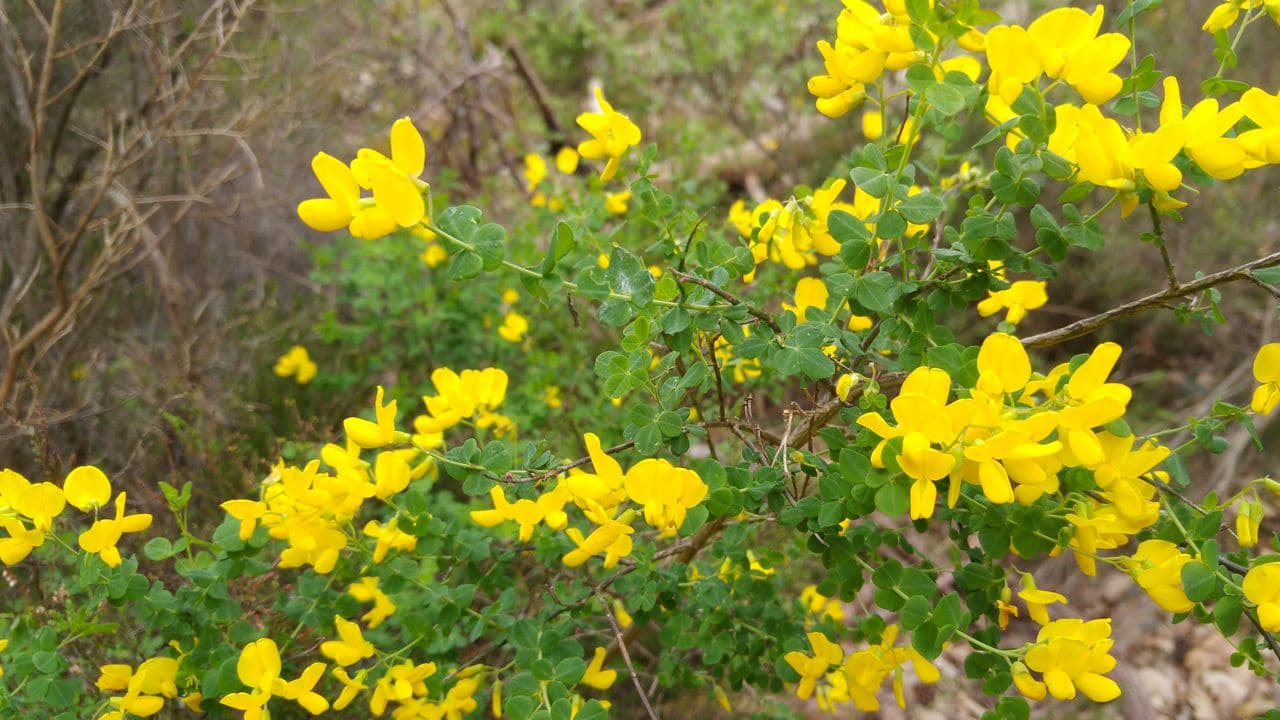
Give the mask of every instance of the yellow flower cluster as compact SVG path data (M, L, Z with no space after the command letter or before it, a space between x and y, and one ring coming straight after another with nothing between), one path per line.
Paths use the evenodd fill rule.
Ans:
M126 664L108 664L100 667L96 687L102 692L124 692L123 696L109 698L108 702L113 709L98 718L98 720L124 720L129 717L150 717L163 710L166 699L178 698L179 692L176 682L180 663L178 658L156 657L142 662L136 669ZM197 710L202 697L197 691L180 698L189 709Z
M507 416L494 412L504 402L509 376L502 369L488 368L481 370L467 369L459 373L447 368L439 368L432 373L431 378L437 394L422 397L427 413L414 419L415 442L429 447L438 445L440 433L460 423L471 421L477 429L492 429L499 438L514 433L514 424Z
M1027 651L1024 662L1016 662L1013 666L1013 680L1018 690L1030 699L1037 700L1043 699L1047 693L1060 700L1069 700L1076 697L1077 691L1096 702L1110 702L1121 695L1120 686L1104 675L1115 667L1116 659L1108 653L1115 642L1110 637L1112 621L1108 618L1086 621L1072 618L1052 621L1041 627L1035 644ZM1030 671L1042 674L1038 680Z
M982 317L988 317L1002 311L1006 311L1005 322L1016 325L1024 319L1028 311L1042 307L1048 300L1045 281L1020 280L1012 282L1007 289L988 291L988 297L978 303L977 310ZM999 261L988 261L993 276L1002 281L1006 279L1003 264Z
M523 176L526 182L526 190L530 195L529 204L535 207L545 207L554 212L564 208L564 200L557 196L548 194L540 189L549 176L547 160L537 153L530 153L525 155ZM554 159L555 168L561 175L573 175L577 170L580 159L579 153L571 147L564 147L559 150Z
M876 224L867 220L881 212L881 201L855 186L853 203L841 201L839 197L848 184L844 179L836 179L824 188L804 197L783 202L769 198L749 210L742 200L735 201L729 211L729 222L750 245L756 266L768 260L796 271L817 264L820 256L834 256L840 252L840 243L832 237L828 228L830 212L837 210L845 212L861 220L874 236ZM927 231L929 225L908 223L907 235L915 235ZM921 187L911 186L909 196L921 192ZM753 271L743 279L749 283L754 276Z
M898 631L898 625L890 625L884 629L880 642L846 656L842 648L828 639L824 633L814 631L807 634L813 655L793 650L784 656L784 661L802 677L795 693L801 699L809 699L817 690L819 706L829 712L835 712L839 706L850 703L863 712L875 712L881 708L877 695L885 680L891 677L895 701L899 707L905 707L902 666L909 662L919 679L926 684L936 683L940 678L939 670L910 646L894 646ZM818 682L826 679L820 688Z
M964 397L948 402L953 381L943 369L923 367L911 372L889 406L897 425L892 425L877 412L863 414L856 422L882 438L872 455L873 465L885 467L884 451L890 439L902 439L896 463L910 480L910 514L913 519L932 517L936 500L935 482L949 479L948 506L955 506L964 483L978 485L988 500L999 505L1016 501L1027 505L1059 489L1058 472L1064 468L1077 467L1092 470L1099 492L1080 499L1067 517L1076 528L1070 545L1083 572L1094 575L1097 550L1118 548L1139 531L1155 523L1159 513L1154 482L1164 482L1166 474L1153 470L1170 452L1148 441L1136 447L1134 436L1116 436L1102 427L1123 417L1132 392L1126 385L1106 381L1122 351L1115 343L1102 343L1077 367L1062 363L1045 375L1034 375L1026 352L1017 338L998 332L984 340L977 359L979 378Z
M637 514L635 509L623 509L622 505L627 499L639 505L645 521L659 532L659 537L673 537L683 522L688 509L703 501L708 488L695 471L674 466L666 460L653 458L642 460L624 473L620 464L603 451L599 438L594 433L586 433L583 438L595 473L572 472L559 478L555 487L545 491L535 500L524 498L511 503L500 485L491 489L492 509L471 511L471 519L483 527L493 527L511 520L518 526L520 542L529 542L538 523L552 530L564 530L576 547L561 558L566 567L578 567L595 555L604 555L603 566L608 569L631 552L634 529L631 524ZM569 518L564 508L571 500L595 527L587 535L575 527L568 527Z
M1183 152L1206 174L1218 180L1234 179L1248 169L1280 161L1280 97L1252 87L1238 101L1222 107L1215 98L1205 98L1184 112L1178 79L1169 75L1163 82L1164 98L1160 110L1158 128L1133 131L1102 113L1101 106L1121 90L1122 79L1112 71L1129 51L1130 39L1118 33L1097 34L1104 16L1101 4L1091 14L1077 8L1057 8L1036 19L1026 28L1006 25L993 28L987 33L987 59L991 69L987 114L994 123L1002 123L1015 117L1010 106L1027 85L1040 92L1039 81L1043 75L1054 81L1044 92L1061 83L1072 86L1085 102L1080 106L1065 102L1055 107L1056 124L1047 148L1078 167L1078 179L1117 191L1123 215L1127 215L1137 206L1139 183L1154 191L1153 203L1160 209L1176 209L1186 204L1169 195L1183 184L1182 172L1172 161ZM1233 134L1240 121L1246 117L1254 124ZM1008 138L1012 147L1022 136L1015 129Z
M305 200L298 207L299 218L312 229L322 232L331 232L345 228L355 237L368 240L381 238L400 228L415 228L428 221L424 196L430 186L419 178L425 167L425 144L421 135L408 117L396 120L390 132L391 158L371 148L361 148L349 165L326 153L318 153L312 161L312 170L328 197ZM371 197L362 197L362 190L370 190Z
M10 469L0 469L0 527L7 533L7 537L0 537L0 562L11 565L21 562L35 549L42 546L52 530L54 520L59 517L68 504L83 512L93 512L96 518L89 528L79 535L78 544L86 552L98 555L102 562L111 567L119 566L122 559L117 545L125 533L139 533L150 527L153 517L149 514L125 514L126 493L120 492L114 500L115 517L97 517L98 510L111 502L111 485L106 475L96 466L78 466L68 473L61 488L49 482L32 483L20 474Z

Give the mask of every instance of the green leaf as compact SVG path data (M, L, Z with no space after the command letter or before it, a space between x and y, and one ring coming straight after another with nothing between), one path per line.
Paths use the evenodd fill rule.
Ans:
M1230 637L1235 633L1239 625L1243 608L1241 597L1233 595L1228 595L1215 603L1212 614L1214 623L1225 636Z
M548 244L547 251L539 269L541 273L545 275L553 270L557 262L567 255L574 249L576 242L572 228L566 223L560 220Z
M914 630L925 622L929 617L931 610L928 600L922 596L916 595L908 597L899 614L899 619L903 627L909 630Z
M1188 598L1194 602L1200 602L1211 596L1216 583L1216 576L1210 568L1200 561L1195 561L1185 565L1181 572L1181 581Z
M487 223L477 230L472 241L477 253L481 257L483 270L492 271L500 268L505 257L505 247L506 233L503 227L494 223Z
M623 248L614 246L606 274L610 288L617 293L630 296L630 302L638 307L648 305L652 299L655 285L653 277L638 257Z
M457 281L472 279L480 274L484 267L484 262L480 255L467 249L455 255L450 267L450 279Z
M1261 268L1252 270L1250 274L1261 282L1271 285L1280 285L1280 266L1275 267Z
M161 536L153 538L146 543L143 548L144 556L151 560L156 561L167 559L175 553L172 545L168 538Z
M896 209L910 222L920 224L931 222L941 214L944 208L943 201L936 195L928 191L922 191L908 198L897 205Z
M861 305L871 311L879 313L886 313L892 310L893 304L899 293L898 283L890 273L883 271L875 271L856 279L852 295L854 300Z
M32 661L38 671L44 674L55 674L61 670L62 662L61 658L56 652L48 651L42 651L32 654Z
M924 92L924 96L927 102L944 115L951 116L961 112L965 107L965 98L961 91L949 84L940 83L928 87Z
M906 513L910 505L908 488L898 483L889 483L880 487L877 491L874 498L876 508L885 514L892 517L900 516Z
M804 348L799 351L799 367L801 372L810 379L820 379L830 377L835 371L835 364L818 348Z

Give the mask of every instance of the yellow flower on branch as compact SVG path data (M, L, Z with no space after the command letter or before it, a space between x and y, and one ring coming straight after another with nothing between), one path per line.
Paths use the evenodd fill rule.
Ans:
M607 159L606 165L601 174L601 180L607 182L615 176L620 165L620 161L627 149L640 143L641 139L641 132L637 125L627 116L615 110L611 104L605 99L602 88L596 87L595 94L600 112L582 113L576 119L577 124L589 133L593 138L579 144L577 150L581 157L591 160Z
M1264 415L1270 414L1280 402L1280 343L1269 343L1262 346L1255 357L1252 367L1255 380L1261 384L1253 393L1250 407L1253 412Z
M149 514L141 514L125 515L126 493L122 492L117 495L115 502L115 519L99 519L87 530L79 535L79 545L88 552L95 553L110 567L117 567L122 561L117 545L123 534L141 532L150 527L153 517Z

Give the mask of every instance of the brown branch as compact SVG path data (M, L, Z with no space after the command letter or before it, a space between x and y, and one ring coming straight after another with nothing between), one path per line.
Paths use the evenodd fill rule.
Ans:
M1224 283L1236 281L1255 282L1250 270L1280 265L1280 252L1276 252L1243 264L1224 270L1134 300L1112 309L1069 324L1060 328L1024 338L1022 342L1028 348L1047 347L1089 334L1114 322L1166 304L1171 301L1203 291Z
M648 696L641 684L633 664L621 630L606 598L600 588L594 588L594 594L599 601L613 631L620 652L626 665L634 685L648 716L652 720L659 720L659 716L652 707Z
M688 274L674 268L667 269L683 281L693 283L708 289L714 294L734 305L741 305L745 306L749 314L763 322L777 334L782 335L782 330L770 315L756 308L750 304L738 298L709 280Z
M550 94L540 77L517 42L513 39L508 39L506 46L507 53L514 63L518 73L528 88L546 125L552 132L552 145L554 150L556 145L564 143L566 136L563 128L558 121L548 99Z

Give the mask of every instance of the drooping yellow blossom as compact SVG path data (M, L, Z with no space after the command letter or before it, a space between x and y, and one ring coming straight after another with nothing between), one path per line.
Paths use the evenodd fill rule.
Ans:
M334 710L344 710L362 691L370 689L363 682L368 673L368 669L361 669L354 678L349 675L345 668L335 666L331 671L331 675L343 685L339 695L331 705Z
M806 634L812 651L812 655L797 651L790 651L784 657L785 662L802 677L796 691L797 697L803 700L812 696L818 680L825 676L832 667L840 665L844 658L844 652L842 648L828 639L824 633L815 631Z
M318 366L310 357L305 347L299 345L295 345L278 359L273 369L276 375L283 378L293 377L298 384L307 384L315 377L318 371Z
M596 87L595 95L600 111L592 113L581 113L576 120L577 124L589 133L593 138L579 144L577 150L581 157L591 160L607 159L607 163L601 174L601 180L607 182L615 176L620 164L620 160L628 148L639 144L641 140L641 130L627 116L617 111L605 99L602 88Z
M117 545L124 533L139 533L150 527L153 518L149 513L125 515L126 493L120 492L115 499L115 517L99 519L87 530L81 533L78 539L80 547L88 552L97 554L104 563L111 567L117 567L122 561Z
M1215 7L1202 26L1203 30L1212 33L1229 28L1236 22L1242 10L1250 10L1254 8L1263 7L1271 18L1280 24L1280 3L1275 0L1225 0Z
M1150 539L1141 542L1128 562L1129 571L1136 581L1162 609L1175 613L1188 612L1196 605L1187 597L1181 581L1181 572L1184 566L1193 561L1192 557L1182 552L1171 542L1155 539Z
M1041 628L1035 644L1025 655L1026 667L1042 675L1042 681L1028 675L1020 679L1015 675L1019 689L1032 699L1044 696L1044 688L1058 700L1072 700L1078 691L1095 702L1108 702L1120 696L1121 691L1118 685L1104 675L1115 667L1116 659L1108 654L1113 644L1110 638L1112 620L1105 618L1086 622L1079 619L1064 619L1051 622Z
M1036 586L1033 576L1029 573L1022 573L1022 587L1017 596L1023 600L1027 607L1029 617L1038 624L1043 626L1051 622L1046 608L1052 604L1067 604L1066 597L1058 593L1041 589Z
M359 582L351 584L347 587L347 593L351 595L361 603L373 603L373 607L368 612L361 616L361 620L365 622L370 629L376 628L396 611L397 607L379 587L379 581L377 577L366 576L361 578Z
M347 667L365 658L372 657L375 652L375 647L365 639L358 624L345 619L340 616L334 616L334 623L340 639L321 642L320 652L341 667Z
M936 683L941 678L937 668L911 646L894 646L899 629L897 624L886 626L880 643L850 654L844 664L843 671L849 696L859 710L866 712L877 712L881 706L876 695L886 679L892 676L892 687L896 703L900 708L905 707L902 665L909 662L920 681L926 684Z
M1253 412L1265 415L1270 414L1280 402L1280 343L1269 343L1262 346L1255 357L1252 367L1254 378L1260 385L1253 393L1250 407Z
M506 521L513 521L519 526L519 542L529 542L537 525L544 522L553 529L563 529L567 523L567 517L562 508L572 497L567 488L559 487L540 496L536 501L525 498L512 503L507 500L501 486L496 485L489 491L494 508L490 510L474 510L469 514L472 520L483 527L493 527Z
M1260 524L1264 514L1264 506L1255 495L1251 498L1242 498L1237 502L1235 527L1239 546L1243 548L1252 547L1258 543L1259 539Z
M1280 563L1271 562L1255 565L1245 575L1242 586L1245 597L1257 607L1258 618L1263 630L1270 632L1280 631Z
M417 541L416 537L400 530L395 521L389 521L384 525L370 519L363 528L363 534L376 540L372 559L374 563L381 563L390 550L411 551L416 547Z
M1006 309L1005 322L1016 325L1025 317L1027 312L1043 306L1048 300L1045 281L1018 280L1012 283L1010 287L1004 290L990 291L988 297L978 303L977 310L982 317L987 317Z
M580 682L585 685L600 690L607 690L615 683L618 674L616 670L604 669L603 665L607 655L605 647L596 647L593 656Z

